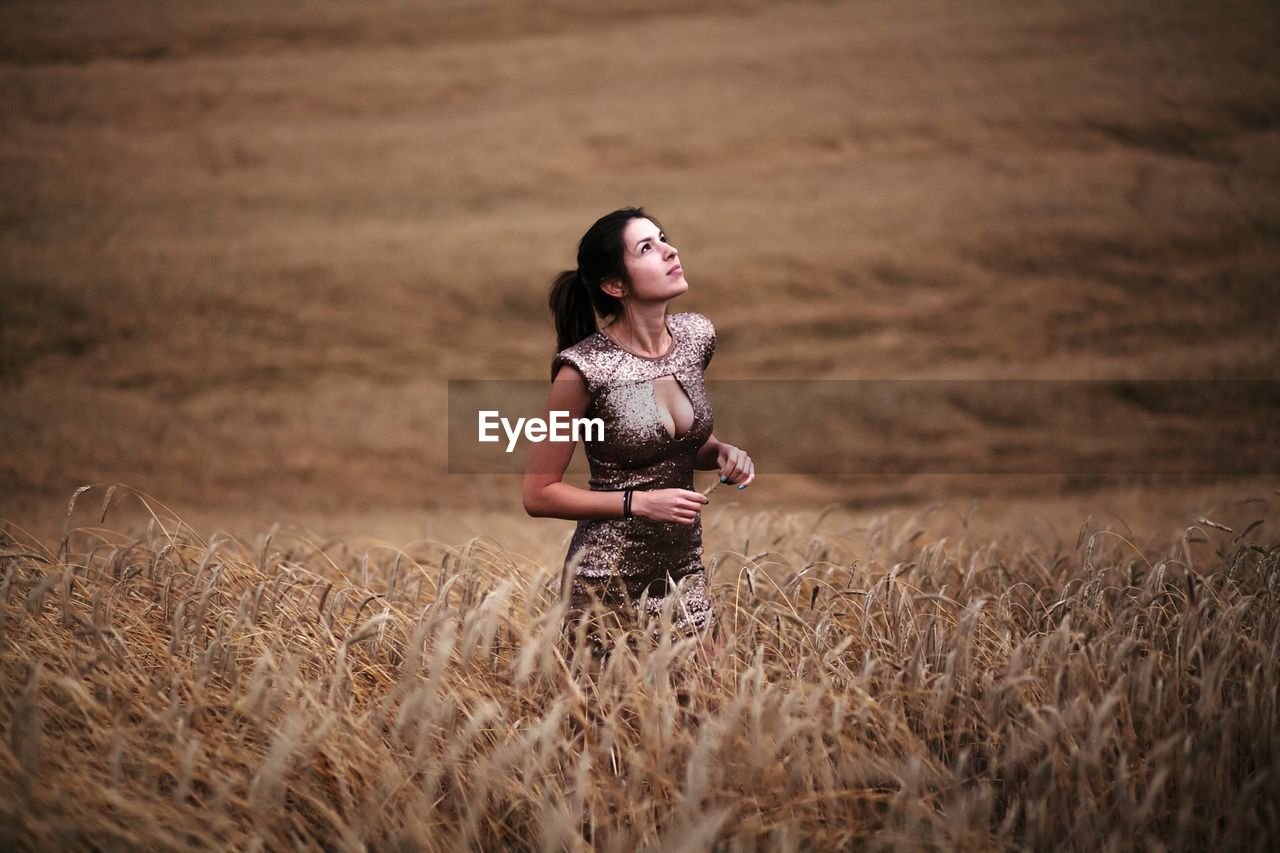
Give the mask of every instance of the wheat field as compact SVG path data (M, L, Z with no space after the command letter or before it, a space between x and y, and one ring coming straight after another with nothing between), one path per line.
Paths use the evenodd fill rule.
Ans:
M1268 849L1280 835L1280 743L1278 739L1280 544L1275 539L1277 496L1242 496L1180 530L1132 530L1116 519L1088 521L1070 538L1031 528L991 538L971 527L964 508L936 506L902 517L726 511L708 520L706 535L714 598L727 642L709 651L685 637L619 647L600 672L591 673L561 632L559 553L523 554L490 537L363 548L274 529L248 541L221 534L206 539L142 495L101 490L77 497L102 504L104 522L120 501L140 501L151 521L131 537L102 524L70 527L60 540L39 541L8 525L1 555L0 805L6 842L27 849L850 849Z
M1277 282L1280 270L1280 9L1265 0L969 0L814 0L449 2L13 0L0 4L0 844L15 849L963 849L1272 849L1280 838L1277 690ZM691 288L671 309L707 314L719 337L707 380L1272 382L1247 406L1172 410L1156 395L1083 396L1054 411L1011 397L810 407L714 396L717 436L749 449L761 475L745 494L716 497L704 518L706 558L725 643L707 650L686 639L622 651L592 674L561 633L560 572L571 523L524 517L517 477L453 474L446 417L450 380L545 380L555 342L545 291L594 217L627 203L647 206L676 240ZM884 474L844 476L821 465L838 436Z

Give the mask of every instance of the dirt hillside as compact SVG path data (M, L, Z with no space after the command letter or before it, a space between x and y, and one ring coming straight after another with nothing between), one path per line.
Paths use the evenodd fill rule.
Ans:
M205 520L412 517L439 511L519 514L518 481L445 473L446 382L449 378L544 379L554 345L545 290L595 216L628 203L659 214L681 254L692 290L672 308L708 314L720 332L712 379L1271 379L1277 376L1280 239L1280 10L1268 2L744 2L730 3L448 2L413 6L392 2L7 3L0 7L0 518L50 526L77 485L123 481ZM755 499L763 504L914 502L972 487L929 475L832 480L800 475L761 481ZM972 451L945 436L964 413L938 414L925 428L893 408L878 413L880 432L906 460ZM1107 484L1060 477L996 478L972 489L1050 498ZM819 453L839 417L805 431L795 412L765 410L759 422L790 444ZM1207 442L1231 425L1211 410L1187 429Z

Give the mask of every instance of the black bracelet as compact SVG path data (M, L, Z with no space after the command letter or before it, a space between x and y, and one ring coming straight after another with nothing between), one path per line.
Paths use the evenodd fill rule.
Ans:
M633 517L631 505L633 490L629 489L624 491L623 510L623 519L629 519Z

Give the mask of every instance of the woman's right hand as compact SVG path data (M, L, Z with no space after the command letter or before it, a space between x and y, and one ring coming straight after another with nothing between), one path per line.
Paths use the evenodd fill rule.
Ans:
M708 504L708 498L697 491L675 488L647 491L634 491L632 497L632 514L654 521L670 522L693 525L703 505Z

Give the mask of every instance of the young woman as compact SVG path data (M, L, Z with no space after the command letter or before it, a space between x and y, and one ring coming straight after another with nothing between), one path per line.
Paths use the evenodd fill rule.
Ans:
M576 446L568 442L532 444L523 485L523 505L530 515L578 520L565 560L565 572L573 572L570 596L571 625L576 625L597 601L623 628L643 624L671 605L674 628L710 640L716 626L702 562L700 511L708 499L693 489L693 469L718 469L723 482L746 488L755 476L749 454L716 438L702 376L715 349L715 330L708 318L696 313L668 314L668 304L689 289L677 251L655 219L639 208L624 208L601 217L580 240L576 268L562 273L552 283L550 303L558 334L558 352L552 362L548 411L567 411L571 416L603 419L604 440L584 442L591 472L588 491L561 482ZM607 654L608 641L592 626L585 633L597 655ZM612 321L598 329L596 315Z

